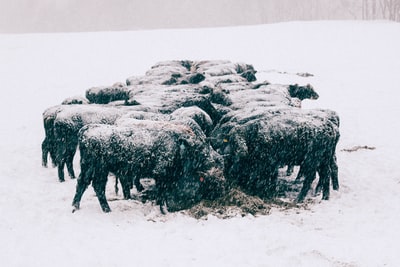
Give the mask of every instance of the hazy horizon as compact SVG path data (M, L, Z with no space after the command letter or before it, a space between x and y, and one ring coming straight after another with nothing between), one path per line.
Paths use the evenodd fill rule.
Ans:
M263 24L273 22L292 20L335 19L359 19L361 15L354 11L359 9L359 1L353 0L332 1L328 0L310 0L306 2L299 0L150 0L146 1L134 0L6 0L0 0L0 33L64 32L106 31L169 28L217 27L223 26Z

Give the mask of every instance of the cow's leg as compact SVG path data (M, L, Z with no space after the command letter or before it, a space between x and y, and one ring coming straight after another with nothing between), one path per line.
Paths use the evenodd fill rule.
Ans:
M161 183L157 183L157 180L156 182L156 186L157 194L156 201L156 205L159 205L160 209L160 211L163 215L167 214L168 210L168 204L166 200L167 198L167 194L166 185L165 185Z
M75 175L73 167L73 161L77 148L77 140L74 139L68 147L66 154L66 164L68 172L69 175L71 179L75 179Z
M119 190L118 185L118 181L119 179L116 175L115 178L115 183L114 187L115 191L115 194L118 195Z
M302 188L298 196L296 201L299 202L303 202L311 186L311 185L315 178L316 171L309 167L302 166L305 168L304 171L304 175L305 177Z
M73 199L72 206L74 207L73 212L78 209L80 208L80 202L83 194L89 185L90 184L90 180L86 179L86 178L82 172L81 175L77 181L76 191L75 195Z
M119 179L121 184L123 193L124 199L131 199L131 195L130 191L131 187L131 183L129 183L130 178L129 180L127 177L120 177L116 179L118 180Z
M47 167L48 165L48 154L49 152L48 147L48 143L46 139L46 137L43 141L41 146L42 150L42 165L43 167Z
M317 184L321 184L323 194L322 198L323 200L327 200L329 199L330 191L330 168L329 164L323 164L320 167L318 172L320 177L319 178L319 183Z
M64 176L64 171L65 161L60 162L62 163L57 164L58 168L58 177L60 182L64 182L65 181Z
M301 179L304 175L304 168L301 166L300 165L299 171L296 177L295 181L296 183L300 182Z
M323 187L323 179L321 179L321 174L322 176L321 170L318 171L319 176L319 180L317 185L315 189L315 193L316 195L321 192L321 191Z
M168 209L167 205L165 201L164 201L159 204L160 206L160 210L161 214L166 215L168 213Z
M124 199L131 199L130 189L129 186L121 186L123 187L123 191Z
M267 187L266 185L267 196L270 198L274 198L272 197L276 196L277 181L278 177L278 168L273 169L275 170L269 171L267 173L268 177L269 176L267 180ZM262 174L265 175L265 172Z
M334 155L327 168L329 168L329 172L328 181L327 181L330 185L330 181L333 181L332 182L333 188L334 190L338 190L339 189L338 174L338 168L336 158L336 156ZM315 191L318 193L323 189L323 179L320 178L317 186ZM323 175L319 170L319 175L320 177ZM330 180L329 179L330 176Z
M333 188L335 190L339 190L338 172L338 168L336 155L334 154L332 158L332 160L330 166L331 176Z
M160 200L158 203L159 207L160 205L160 210L161 214L166 215L168 212L168 204L166 200L164 199L165 200Z
M56 159L55 161L56 157L50 150L49 155L50 153L50 159L51 161L53 169L54 168L57 166Z
M109 206L105 195L105 191L107 180L107 175L102 175L97 177L99 178L98 180L93 182L92 184L95 192L98 199L103 212L107 213L111 211L111 210Z
M69 159L66 163L67 168L70 178L73 179L75 178L75 174L73 168L73 164L72 160L70 161Z
M140 183L140 179L136 177L134 177L134 183L136 188L138 192L142 192L144 189L143 185ZM132 189L132 184L131 187Z

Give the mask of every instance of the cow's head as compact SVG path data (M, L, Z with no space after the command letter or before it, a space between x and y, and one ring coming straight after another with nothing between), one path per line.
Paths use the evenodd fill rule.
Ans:
M300 86L297 84L293 84L295 85L289 85L289 93L291 97L299 98L300 100L309 99L315 100L319 98L319 96L318 94L310 84L308 84L305 86Z
M225 179L223 173L223 158L217 153L216 153L208 143L204 142L199 143L195 141L195 145L188 143L181 139L179 147L180 160L182 165L182 173L179 177L175 177L166 194L166 203L169 211L175 211L189 208L204 199L212 200L223 195L225 188Z

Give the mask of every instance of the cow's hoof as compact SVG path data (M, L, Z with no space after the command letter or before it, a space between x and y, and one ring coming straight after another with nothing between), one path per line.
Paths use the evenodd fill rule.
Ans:
M160 210L161 214L165 215L168 214L168 209L166 204L161 204L160 206Z
M77 212L75 211L79 210L79 205L75 204L76 205L73 205L72 213Z
M323 195L322 200L329 200L329 196L324 196Z
M111 210L109 207L103 207L102 209L104 213L108 213L112 211Z
M337 185L333 185L333 190L338 191L339 190L339 186Z

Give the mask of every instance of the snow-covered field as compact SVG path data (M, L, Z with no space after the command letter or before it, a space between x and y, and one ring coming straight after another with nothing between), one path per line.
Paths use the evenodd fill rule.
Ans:
M5 35L0 35L0 85L1 89L0 166L0 266L269 266L400 266L400 151L399 93L400 75L400 24L385 22L349 22L294 22L259 26L187 30L164 30L129 32ZM109 85L133 75L142 75L155 62L170 59L225 59L253 64L258 71L258 79L278 83L297 82L303 84L310 82L321 96L317 101L303 101L303 108L323 107L337 110L341 117L341 138L337 150L341 191L332 193L330 200L321 202L317 196L308 209L295 209L285 210L274 208L268 216L236 218L224 220L211 217L206 220L197 220L179 213L160 215L156 206L123 200L109 189L107 195L113 212L106 214L102 213L92 188L85 193L79 212L72 213L71 203L77 181L68 178L65 183L58 183L56 169L41 167L41 142L44 136L41 114L46 108L60 103L64 98L83 94L87 88L97 85ZM358 145L376 147L376 150L360 150L352 153L340 151ZM310 72L315 76L304 78L293 74L299 72ZM75 170L79 173L78 158Z

